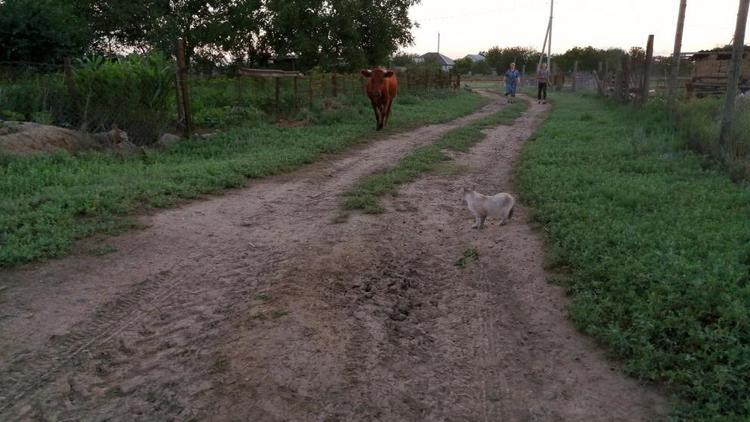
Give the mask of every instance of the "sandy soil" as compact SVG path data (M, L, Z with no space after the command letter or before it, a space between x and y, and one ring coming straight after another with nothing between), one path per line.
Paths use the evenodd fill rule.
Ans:
M514 125L488 130L488 138L466 154L456 154L454 164L405 187L388 204L385 215L353 215L346 223L337 223L339 195L360 178L393 163L418 146L435 141L443 133L497 109L505 101L498 99L478 113L446 124L428 126L373 143L344 155L336 156L289 175L252 182L249 187L142 219L149 228L111 240L118 251L103 257L77 256L0 274L0 420L413 421L527 421L661 420L669 409L663 393L625 377L591 340L576 332L565 318L565 299L560 289L547 283L543 264L543 238L527 224L528 210L519 203L510 224L471 231L472 218L460 201L460 187L475 185L482 193L513 192L512 168L522 144L543 120L546 108L535 104ZM470 248L480 255L462 269L454 264Z

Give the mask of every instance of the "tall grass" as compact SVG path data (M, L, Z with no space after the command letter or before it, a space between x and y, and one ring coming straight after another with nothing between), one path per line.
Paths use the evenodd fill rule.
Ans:
M89 131L107 130L115 123L128 132L129 138L137 144L146 144L154 142L165 129L171 118L169 98L175 92L173 65L163 56L155 54L147 56L133 56L115 60L106 60L96 57L89 58L82 61L75 71L75 79L79 91L82 126Z
M139 144L154 143L173 118L170 97L174 95L173 65L161 55L134 56L109 61L99 57L91 57L77 62L74 68L74 77L78 98L78 105L70 96L62 72L42 74L31 73L25 77L6 78L0 81L0 118L10 120L23 120L79 128L91 131L109 130L114 123L126 130L132 140Z
M723 159L719 142L723 99L710 97L712 98L692 99L679 104L677 112L677 126L682 137L686 140L689 148L713 158L717 162ZM744 99L738 100L733 125L733 131L731 136L733 149L730 153L733 162L725 163L732 179L736 181L744 180L750 182L750 100Z

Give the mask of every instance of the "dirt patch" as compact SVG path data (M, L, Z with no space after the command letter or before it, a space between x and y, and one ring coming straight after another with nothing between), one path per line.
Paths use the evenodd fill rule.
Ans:
M447 124L425 127L368 145L348 155L327 160L290 175L271 178L225 196L160 213L143 221L151 228L112 240L113 252L101 257L77 256L39 266L0 274L1 319L0 379L0 414L8 418L202 420L452 420L656 420L666 413L665 399L653 390L623 376L590 341L576 332L564 318L564 299L559 289L546 283L542 262L542 239L526 225L527 211L520 205L509 225L471 231L471 217L460 202L459 187L472 183L485 192L512 191L512 165L521 145L543 118L544 108L535 105L513 126L490 130L488 138L467 154L458 154L456 172L440 172L402 188L402 194L388 204L388 212L379 216L354 215L348 223L334 225L339 195L362 177L394 163L415 148L434 141L450 129L498 109L498 99L479 113ZM455 263L470 248L478 253L461 267Z

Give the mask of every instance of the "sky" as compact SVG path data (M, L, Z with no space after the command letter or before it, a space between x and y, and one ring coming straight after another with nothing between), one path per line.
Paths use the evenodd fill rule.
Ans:
M413 30L415 45L403 48L404 52L421 54L437 50L438 33L441 33L440 52L455 59L487 50L494 45L502 47L521 46L541 49L549 20L550 0L422 0L421 4L411 7L410 17L420 25ZM593 46L597 48L619 47L626 49L635 46L646 47L648 35L655 34L655 55L668 55L673 51L679 0L555 0L552 47L553 54L562 53L575 46ZM712 48L730 43L734 36L739 0L688 0L682 51L689 52Z

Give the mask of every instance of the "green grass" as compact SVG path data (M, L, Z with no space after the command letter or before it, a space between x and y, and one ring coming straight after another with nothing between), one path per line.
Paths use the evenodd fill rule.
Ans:
M666 382L681 399L674 414L678 419L701 420L706 419L749 420L750 414L750 188L732 183L722 172L704 167L702 157L686 150L687 140L680 137L662 110L654 106L638 112L628 106L614 106L592 97L578 97L557 93L554 111L532 141L525 145L518 173L520 191L549 235L555 266L563 268L566 276L559 278L572 296L571 317L580 328L608 345L615 354L624 358L627 372L639 378Z
M384 169L361 180L349 191L343 195L342 208L346 210L358 210L372 214L382 213L384 209L380 201L383 196L396 194L400 185L416 180L421 174L435 170L443 162L450 159L442 150L465 151L486 137L482 130L500 125L509 125L528 108L528 102L520 101L506 107L496 113L450 131L433 144L418 148L412 153L400 161L396 166Z
M469 263L479 260L479 251L475 248L471 248L464 251L462 257L455 262L455 266L462 269L466 268Z
M41 157L22 157L0 156L0 268L23 263L67 254L75 240L100 232L117 233L132 227L133 221L129 216L143 208L167 207L201 195L244 185L248 178L259 178L292 170L316 160L323 154L337 152L373 137L375 124L371 109L362 108L352 114L330 116L326 122L306 127L282 128L264 124L255 127L234 129L206 140L188 140L163 151L149 151L145 156L121 157L99 153L89 153L78 155L60 154ZM470 94L435 93L431 98L405 97L405 104L397 99L387 133L429 123L443 122L468 113L486 103L486 99Z

